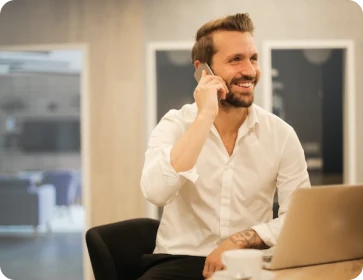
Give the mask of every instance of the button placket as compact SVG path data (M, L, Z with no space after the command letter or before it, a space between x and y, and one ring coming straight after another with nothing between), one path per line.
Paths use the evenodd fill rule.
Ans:
M231 192L232 184L232 173L233 175L232 169L230 166L230 161L226 164L222 177L222 188L221 195L220 216L220 235L221 237L225 237L228 232L229 223L230 211Z

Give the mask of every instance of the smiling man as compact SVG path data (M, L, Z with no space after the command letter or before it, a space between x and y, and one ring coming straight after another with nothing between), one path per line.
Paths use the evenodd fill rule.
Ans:
M255 87L259 81L260 71L257 52L253 36L253 24L248 14L237 14L206 23L198 30L195 44L192 51L192 59L196 69L203 63L207 63L213 71L214 75L209 75L203 70L201 78L194 92L195 103L186 105L178 110L172 110L167 113L153 131L146 151L141 186L145 198L156 205L165 206L157 236L154 254L143 256L144 275L139 279L187 279L194 280L210 277L214 271L223 269L221 262L221 255L225 250L250 248L261 249L275 246L293 191L299 188L311 187L303 150L296 134L292 127L274 115L253 104ZM273 219L273 197L277 190L280 206L278 218Z

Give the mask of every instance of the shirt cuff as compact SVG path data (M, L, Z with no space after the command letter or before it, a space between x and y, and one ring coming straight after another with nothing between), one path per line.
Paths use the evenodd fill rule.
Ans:
M166 164L163 164L163 172L164 176L167 176L168 178L169 183L172 185L177 181L179 176L182 176L194 183L196 182L199 176L196 169L196 165L193 166L190 170L181 172L176 172L172 166L171 167L170 157L172 146L163 149L162 153L163 161Z
M265 222L264 224L259 224L252 227L251 228L256 231L259 236L264 242L267 246L272 247L276 245L276 240L272 235L268 226Z

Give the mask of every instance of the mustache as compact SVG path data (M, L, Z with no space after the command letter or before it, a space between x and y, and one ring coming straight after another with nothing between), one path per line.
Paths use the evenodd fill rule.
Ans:
M239 78L236 78L232 79L231 83L236 83L247 82L251 82L255 81L255 77L249 76L243 76Z

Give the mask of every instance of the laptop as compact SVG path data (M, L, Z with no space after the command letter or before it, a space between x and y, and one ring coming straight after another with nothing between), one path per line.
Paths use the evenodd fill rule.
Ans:
M276 245L274 247L264 251L263 266L266 269L273 270L329 263L363 258L363 185L332 185L330 186L322 186L305 189L297 189L293 194L288 211Z

